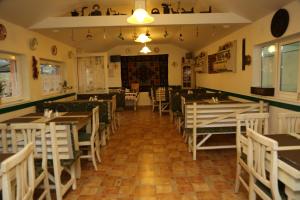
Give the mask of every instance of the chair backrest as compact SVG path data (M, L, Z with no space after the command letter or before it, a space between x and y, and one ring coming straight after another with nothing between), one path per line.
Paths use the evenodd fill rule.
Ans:
M95 137L99 136L99 125L100 127L99 122L99 108L98 106L96 107L92 110L93 115L92 113L92 135L91 139L95 139Z
M48 159L58 160L69 159L74 159L74 146L71 131L71 125L63 124L57 124L51 121L50 126L50 132L46 132L47 152L48 156L47 154Z
M131 90L134 92L139 92L139 83L131 83Z
M295 136L299 138L298 131L300 130L299 127L300 117L300 113L279 113L278 118L279 116L279 127L280 133L287 133Z
M2 153L7 153L8 151L8 146L11 141L8 140L10 140L9 138L11 137L8 137L7 132L8 131L7 128L8 128L6 124L2 123L0 123L0 134L1 144L0 142L1 147L0 148Z
M248 145L248 139L245 133L243 136L242 132L246 130L244 128L249 128L259 133L264 135L268 134L268 127L269 113L248 113L246 114L237 114L236 117L237 124L236 131L236 141L237 157L240 158L242 154L242 150L243 146Z
M157 88L155 94L156 92L156 100L159 101L166 101L167 99L166 92L166 88L164 87L159 87Z
M33 143L34 145L34 152L35 158L42 158L46 159L46 154L47 156L46 149L46 124L40 123L14 123L10 125L12 136L12 146L13 152L17 152L29 143Z
M184 117L185 114L185 97L183 96L181 96L181 112Z
M112 98L112 115L113 119L115 117L116 107L117 109L116 102L116 95L113 95Z
M14 155L5 160L1 163L2 179L2 193L3 199L7 200L11 200L15 199L20 200L29 200L33 199L34 187L34 160L33 156L34 146L31 142L20 151ZM16 184L16 190L12 188L15 187L14 184ZM17 191L14 193L11 191Z
M248 164L250 172L250 175L253 181L249 184L254 184L251 186L254 190L261 198L266 199L272 199L277 200L281 199L280 196L278 186L278 157L277 153L278 147L278 142L263 135L247 127L248 145ZM271 198L265 193L265 189L264 189L258 185L262 185L261 184L270 189L272 194Z
M200 104L194 103L185 103L185 128L195 128L218 127L236 127L236 115L238 114L253 113L266 112L269 106L261 101L262 102L248 102L240 103L242 102L234 103L218 103L214 104L214 103L207 104L199 103Z

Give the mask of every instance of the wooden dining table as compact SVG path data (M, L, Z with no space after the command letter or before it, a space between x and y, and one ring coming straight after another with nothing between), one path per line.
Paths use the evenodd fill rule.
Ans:
M14 118L9 119L1 122L0 123L5 123L9 125L13 123L44 123L49 124L47 123L54 122L60 124L70 124L72 128L73 137L74 141L74 147L76 151L79 151L79 146L78 131L86 126L88 130L91 129L91 124L92 112L61 112L59 113L53 113L53 116L49 118L44 116L44 113L31 113L21 116ZM81 166L80 159L77 159L76 166L76 177L80 179L81 173Z

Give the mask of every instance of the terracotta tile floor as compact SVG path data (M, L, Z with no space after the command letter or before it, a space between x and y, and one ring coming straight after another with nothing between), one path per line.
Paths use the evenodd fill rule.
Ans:
M78 187L76 191L71 191L66 195L66 199L73 200L79 199L86 200L94 200L98 199L105 200L182 200L222 200L247 199L247 194L242 187L238 194L233 193L235 174L235 150L229 150L203 151L197 153L197 161L192 161L192 155L187 151L187 147L168 115L160 117L157 112L153 113L150 109L144 108L139 108L136 112L132 111L125 111L121 113L121 126L118 130L111 138L107 146L101 149L102 162L99 166L97 172L93 170L91 162L85 162L81 165L83 169L81 178L78 182Z

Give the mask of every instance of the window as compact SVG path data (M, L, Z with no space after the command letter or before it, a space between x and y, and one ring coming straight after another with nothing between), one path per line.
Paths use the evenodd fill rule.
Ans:
M275 45L271 45L262 48L261 59L261 87L266 88L273 88L274 86L273 81L273 74L274 72L273 67L275 64L275 55L276 49Z
M61 63L51 62L43 60L41 60L41 66L40 64L41 69L42 87L43 94L47 94L58 93L62 91L63 80L63 71L61 65Z
M282 45L280 47L280 83L280 91L287 92L297 92L298 78L299 57L299 52L300 42L296 42L294 43Z
M85 92L100 91L105 89L105 78L104 61L104 57L102 56L92 56L88 57L82 57L78 58L78 65L79 85L79 91L81 92Z
M16 100L22 96L21 89L21 83L20 70L18 66L17 57L14 55L10 54L6 54L0 53L0 81L4 86L4 90L2 93L1 97L4 102L6 102Z
M300 69L300 46L299 35L298 38L289 39L285 39L281 41L260 47L260 67L260 86L264 88L275 88L275 96L281 98L293 100L299 100L300 94Z

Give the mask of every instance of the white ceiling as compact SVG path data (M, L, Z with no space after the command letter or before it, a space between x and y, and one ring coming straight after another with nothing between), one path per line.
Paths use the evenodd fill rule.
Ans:
M0 0L0 18L22 26L27 28L49 17L62 16L70 16L70 11L76 8L78 10L84 6L92 7L96 3L98 3L103 14L109 6L113 9L125 14L130 14L134 6L134 0L39 0ZM105 28L106 36L104 40L104 28L91 28L90 31L93 35L93 40L87 40L86 35L88 31L86 28L60 29L58 31L50 29L36 30L45 35L66 43L87 52L94 52L105 51L119 44L133 44L132 37L134 32L138 33L145 32L146 27L140 27L136 28L130 27L121 28L117 27L109 27ZM222 25L196 25L174 26L160 26L148 28L155 44L164 43L172 43L178 46L186 49L192 51L213 41L243 26L236 24L226 28ZM181 7L189 11L192 6L196 12L207 10L209 5L213 7L213 12L232 12L251 20L254 21L280 8L293 0L181 0ZM170 2L176 9L178 5L179 0L148 0L146 6L148 11L156 7L162 12L161 2ZM126 40L123 41L117 38L121 30ZM177 41L180 33L185 37L183 42ZM165 29L168 31L169 35L166 39L163 36ZM196 34L198 28L198 35Z

